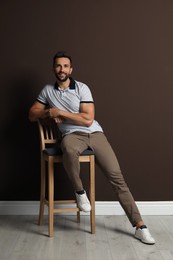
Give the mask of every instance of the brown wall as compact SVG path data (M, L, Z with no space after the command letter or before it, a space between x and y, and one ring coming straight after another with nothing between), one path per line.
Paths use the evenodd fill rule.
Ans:
M27 117L29 108L44 84L55 81L51 68L53 54L58 50L65 49L71 53L74 61L74 70L73 77L88 84L92 90L96 106L96 118L101 124L116 153L126 180L136 200L173 200L172 186L173 176L173 111L172 107L173 85L173 2L168 0L153 0L143 1L133 0L83 1L79 0L69 1L13 0L9 5L9 1L1 1L0 6L1 49L0 94L1 132L0 139L1 147L0 200L39 200L39 144L37 127L35 123L31 124ZM112 200L117 199L101 171L97 167L96 180L96 200ZM60 185L59 194L67 197L74 192L61 166L61 172L58 176L57 181ZM84 182L87 188L87 178L83 173ZM87 168L82 166L84 173Z

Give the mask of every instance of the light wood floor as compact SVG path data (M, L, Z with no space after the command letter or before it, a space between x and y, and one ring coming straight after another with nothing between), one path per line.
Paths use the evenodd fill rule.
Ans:
M157 242L155 245L146 245L134 238L134 228L132 228L126 216L96 216L96 235L90 235L89 216L82 216L80 225L76 223L75 216L55 216L54 234L54 238L49 238L47 235L47 218L43 226L38 226L37 223L38 216L0 216L0 260L84 260L147 260L145 259L154 260L173 260L173 216L144 216L144 220Z

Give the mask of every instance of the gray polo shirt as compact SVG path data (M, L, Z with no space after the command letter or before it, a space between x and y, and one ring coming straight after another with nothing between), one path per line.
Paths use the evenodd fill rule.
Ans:
M70 78L70 86L65 90L61 90L58 86L57 82L53 85L46 85L42 90L39 95L37 99L37 101L42 103L49 107L57 107L58 109L74 113L79 113L80 109L80 104L83 103L94 103L93 98L90 90L88 86L85 84ZM68 120L64 120L63 122L58 124L58 126L63 136L64 135L69 134L78 131L87 133L91 133L99 131L99 132L103 132L102 128L101 127L95 119L90 127L75 125L72 121Z

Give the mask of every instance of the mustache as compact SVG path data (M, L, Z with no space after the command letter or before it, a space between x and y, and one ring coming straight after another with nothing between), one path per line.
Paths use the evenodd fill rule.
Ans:
M66 81L70 76L70 74L59 72L61 73L56 73L55 75L58 80L62 82ZM58 76L62 75L63 73L65 75L64 79L62 79Z
M63 74L66 75L68 74L64 72L60 72L56 74L61 75Z

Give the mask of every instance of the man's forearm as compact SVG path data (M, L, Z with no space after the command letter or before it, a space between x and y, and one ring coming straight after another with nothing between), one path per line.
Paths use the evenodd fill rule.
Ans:
M31 109L29 112L29 120L33 122L39 120L37 119L42 119L50 117L50 110L48 109L41 109L33 108L35 109Z
M82 113L73 113L61 110L59 112L59 116L63 118L64 119L71 120L74 124L83 126L87 126L87 127L91 126L92 122L93 122L93 118L91 118L91 116L86 113L80 112Z
M56 118L61 118L63 120L69 120L73 122L74 124L83 126L87 126L87 127L91 126L91 125L93 121L93 117L88 113L84 112L74 113L66 111L60 110L57 108L50 108L50 117L54 118L56 122Z

